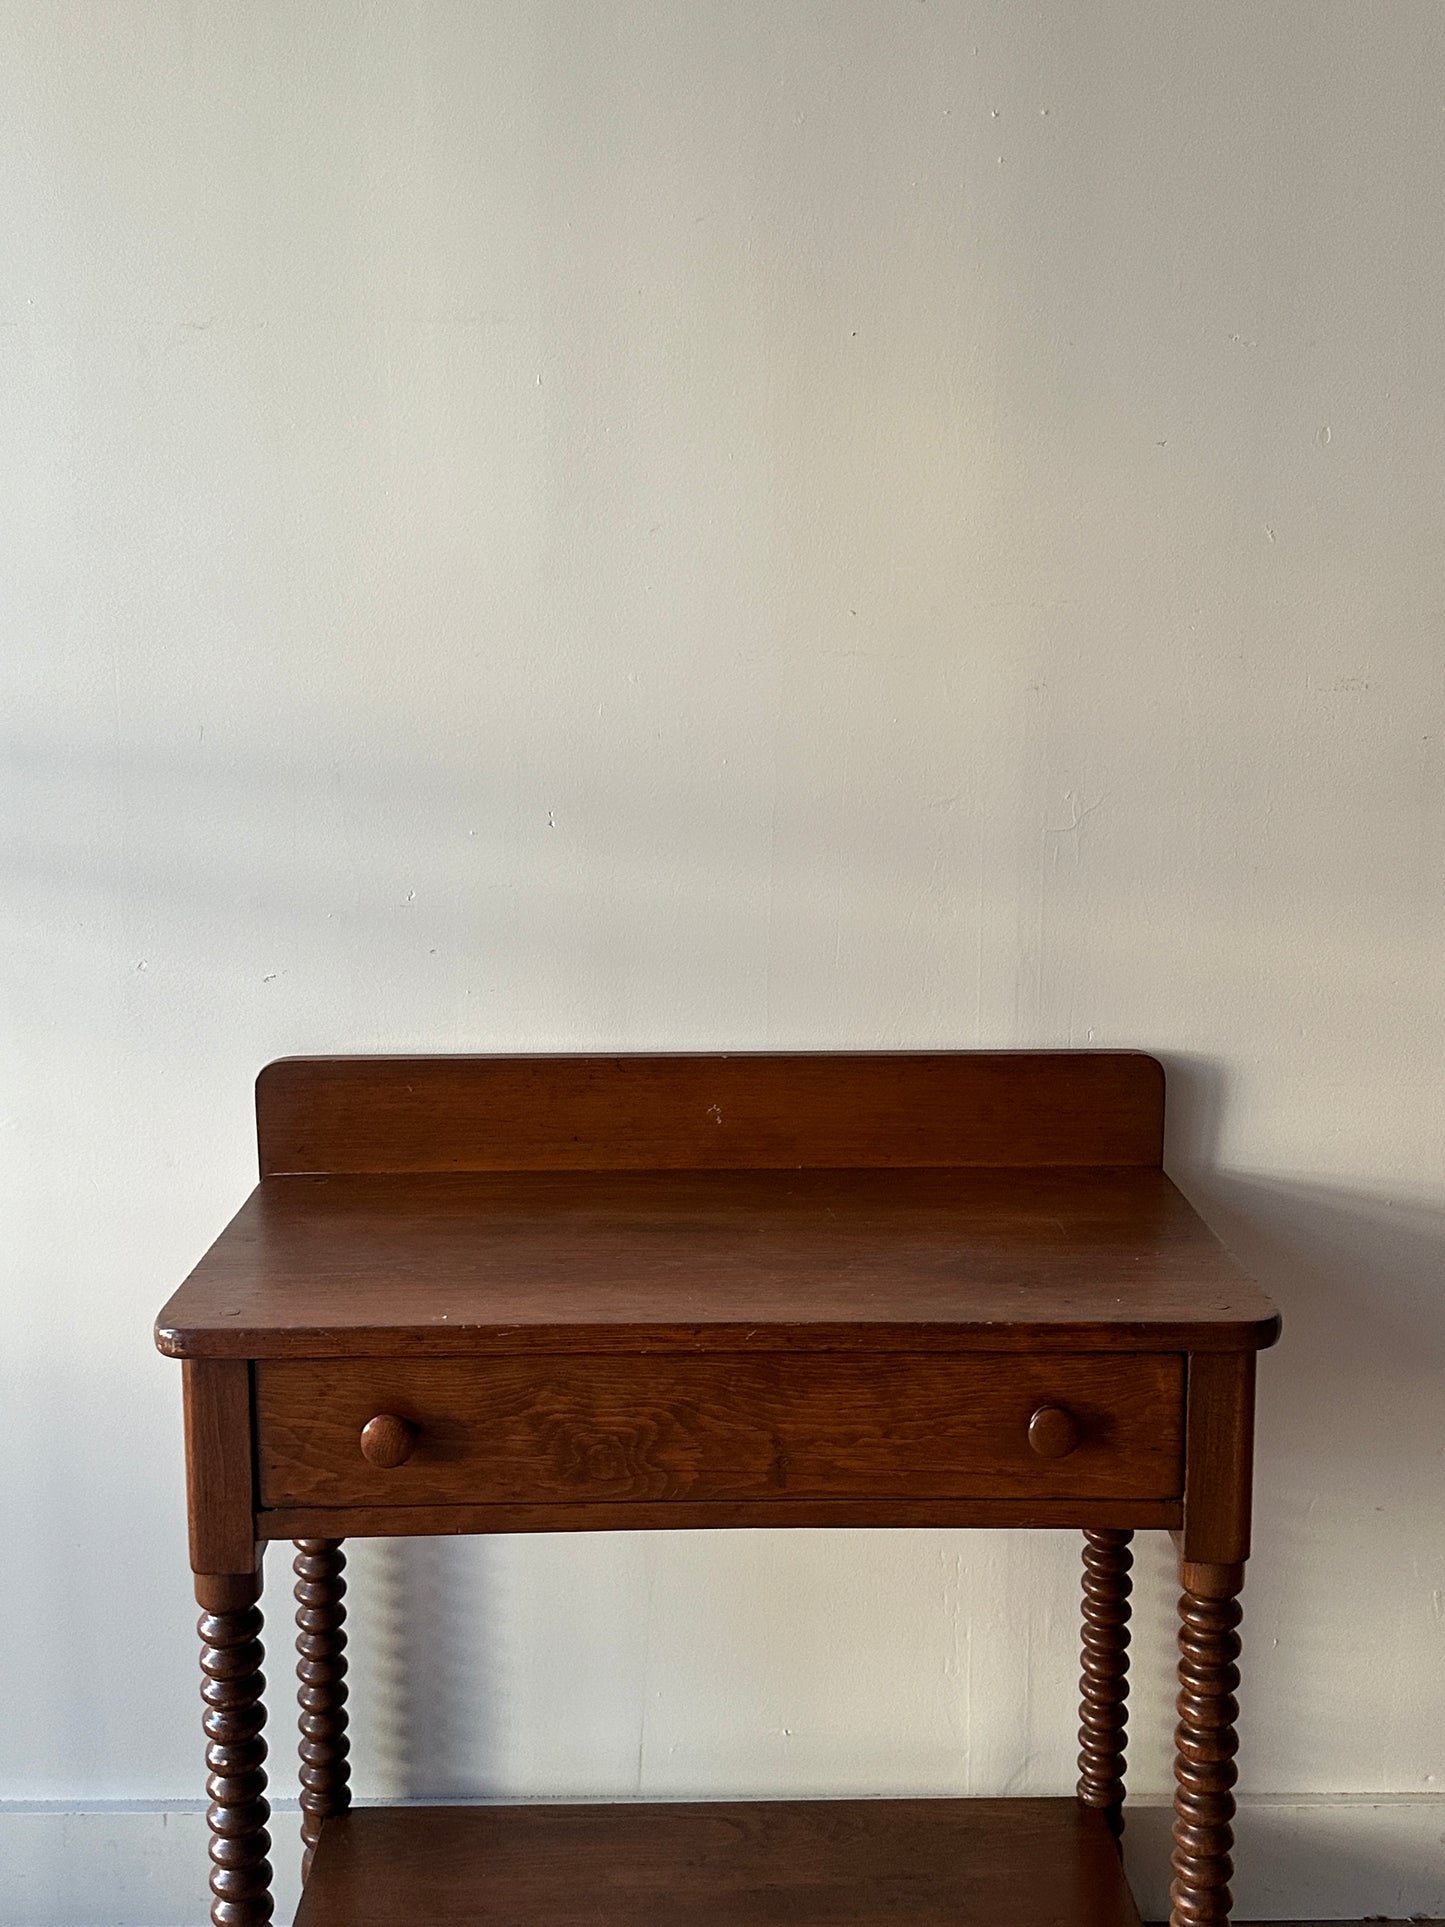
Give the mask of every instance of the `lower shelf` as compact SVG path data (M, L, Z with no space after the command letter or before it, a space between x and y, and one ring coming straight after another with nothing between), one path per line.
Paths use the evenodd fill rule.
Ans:
M926 1799L674 1804L549 1805L361 1809L326 1822L294 1927L638 1927L926 1927L1139 1927L1116 1847L1101 1816L1071 1800L967 1800Z

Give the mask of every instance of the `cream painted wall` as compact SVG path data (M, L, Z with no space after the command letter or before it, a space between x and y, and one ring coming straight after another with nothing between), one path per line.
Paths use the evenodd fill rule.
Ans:
M1290 1863L1292 1800L1339 1795L1280 1911L1445 1911L1444 1566L1445 1148L1445 542L1445 14L1434 4L947 0L487 0L13 0L0 11L0 407L3 411L5 1290L1 1792L14 1801L155 1806L200 1792L175 1369L152 1354L149 1319L250 1183L249 1079L270 1056L321 1050L1131 1044L1163 1053L1173 1071L1173 1169L1284 1304L1288 1337L1264 1370L1259 1547L1248 1595L1244 1783ZM1062 1790L1071 1782L1075 1548L1062 1540L923 1534L633 1538L362 1548L356 1582L361 1782L372 1793ZM188 1835L184 1903L100 1826L28 1875L5 1920L62 1927L194 1917L200 1876ZM1142 1549L1136 1786L1167 1788L1170 1583L1164 1547ZM1431 1844L1413 1872L1368 1816L1409 1810ZM277 1626L275 1733L288 1786L285 1627Z

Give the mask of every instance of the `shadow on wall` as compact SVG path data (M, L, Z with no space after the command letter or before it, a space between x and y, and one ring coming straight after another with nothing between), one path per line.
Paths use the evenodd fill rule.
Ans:
M1217 1064L1170 1058L1169 1169L1218 1234L1277 1300L1284 1318L1283 1342L1261 1363L1255 1548L1246 1600L1247 1695L1242 1782L1259 1793L1440 1794L1445 1784L1439 1735L1445 1718L1445 1544L1439 1531L1442 1458L1445 1454L1445 1199L1413 1198L1288 1177L1263 1177L1219 1167L1217 1151L1230 1083ZM1346 1643L1340 1616L1344 1601L1363 1637ZM1335 1762L1336 1784L1321 1786L1321 1760Z
M1352 1408L1382 1450L1371 1456L1377 1464L1399 1429L1399 1396L1424 1383L1436 1394L1445 1350L1445 1199L1424 1201L1312 1181L1260 1177L1217 1167L1216 1152L1228 1098L1228 1075L1217 1063L1166 1055L1169 1096L1168 1168L1220 1237L1275 1297L1284 1316L1283 1375L1290 1383L1306 1379L1320 1437L1336 1440L1340 1423ZM1375 1404L1363 1395L1372 1374L1389 1383L1391 1395ZM1288 1441L1295 1451L1308 1443L1304 1434ZM1437 1432L1437 1450L1445 1444L1444 1423ZM1332 1403L1332 1387L1348 1394Z
M126 999L127 1049L136 1056L150 1043L169 1066L178 1026L205 1012L186 1032L188 1076L210 1037L230 1090L238 1036L257 1036L263 1051L417 1041L486 1048L501 1040L641 1049L656 1041L659 972L665 983L671 1038L705 1045L722 1033L757 1042L763 1009L800 1049L875 1020L888 1046L935 1038L941 969L920 931L954 937L945 895L932 888L922 926L898 916L902 818L858 838L843 875L812 843L779 842L766 785L743 807L726 784L698 782L696 749L675 731L627 745L597 775L584 755L531 759L527 736L468 755L444 744L385 754L319 721L313 758L198 747L170 754L0 737L7 794L0 825L4 904L18 931L9 952L15 1008L35 1035L79 1024L89 1044L97 974ZM929 841L923 872L934 879L953 862L951 814L919 792L906 819L911 837L920 811ZM828 808L828 776L793 776L804 818ZM888 1007L866 1019L864 985L887 961Z
M509 1601L497 1595L503 1584L491 1543L421 1538L376 1542L364 1548L367 1622L368 1718L374 1729L367 1743L366 1782L382 1776L377 1791L393 1798L442 1801L479 1793L496 1782L498 1737L509 1723L499 1697L502 1669L486 1661L489 1634L511 1622Z

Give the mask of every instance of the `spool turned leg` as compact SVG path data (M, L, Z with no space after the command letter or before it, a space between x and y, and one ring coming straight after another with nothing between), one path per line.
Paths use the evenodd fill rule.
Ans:
M196 1592L202 1611L199 1623L208 1781L212 1905L209 1913L215 1927L265 1927L273 1912L266 1789L261 1630L257 1580L249 1576L197 1577Z
M1083 1804L1103 1811L1115 1836L1122 1833L1127 1712L1129 1628L1132 1556L1130 1530L1086 1530L1083 1574L1081 1712L1078 1798Z
M304 1881L309 1872L324 1819L350 1807L347 1714L344 1557L339 1540L308 1539L295 1541L295 1584L300 1715L300 1769Z
M1238 1597L1243 1581L1243 1565L1214 1565L1182 1561L1181 1566L1179 1689L1175 1768L1176 1784L1170 1927L1227 1927L1232 1905L1231 1893L1237 1706L1240 1607Z

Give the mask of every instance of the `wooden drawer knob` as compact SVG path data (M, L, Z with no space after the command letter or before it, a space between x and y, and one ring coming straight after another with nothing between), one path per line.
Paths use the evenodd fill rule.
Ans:
M371 1419L363 1428L360 1435L360 1448L362 1455L371 1465L384 1469L393 1469L405 1463L412 1455L418 1434L415 1425L393 1414L381 1414Z
M1035 1410L1028 1424L1028 1442L1034 1454L1046 1459L1060 1459L1072 1453L1081 1442L1082 1429L1076 1417L1063 1406L1045 1405Z

